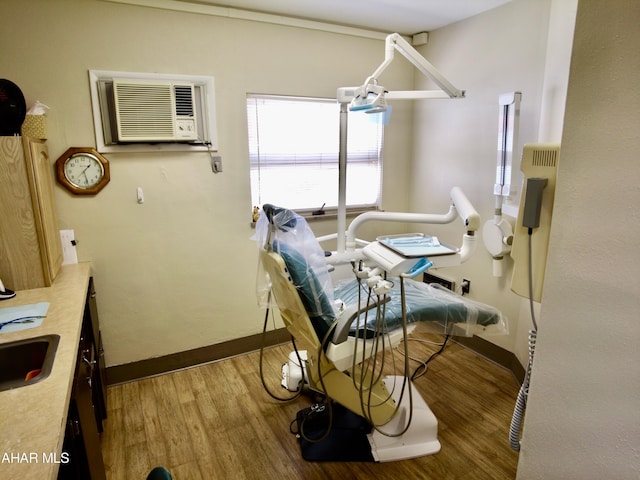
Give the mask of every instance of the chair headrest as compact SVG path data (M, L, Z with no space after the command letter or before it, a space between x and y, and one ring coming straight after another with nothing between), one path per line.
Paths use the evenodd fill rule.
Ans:
M269 223L282 230L294 228L296 226L297 222L296 214L290 210L270 204L264 204L262 208L269 222Z

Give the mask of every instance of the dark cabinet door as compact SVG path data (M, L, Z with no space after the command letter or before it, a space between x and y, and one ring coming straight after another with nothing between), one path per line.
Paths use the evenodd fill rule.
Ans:
M93 345L81 342L77 368L77 374L74 384L74 397L77 408L77 412L90 476L90 480L106 480L104 465L101 451L100 438L96 422L96 414L93 399L93 389L92 391L95 362L95 352Z
M84 315L84 335L93 346L96 354L92 380L93 402L96 413L96 421L100 434L103 430L103 420L107 418L106 395L106 381L104 357L104 353L99 325L99 321L96 297L95 285L92 277L90 278Z
M80 427L80 422L76 403L73 399L70 404L69 409L61 458L57 480L71 480L86 479L90 478L90 474L83 440Z
M100 442L100 434L103 430L102 423L106 416L106 385L104 375L104 357L97 313L94 284L91 277L87 294L76 365L63 449L64 458L59 470L58 480L106 480L105 471Z

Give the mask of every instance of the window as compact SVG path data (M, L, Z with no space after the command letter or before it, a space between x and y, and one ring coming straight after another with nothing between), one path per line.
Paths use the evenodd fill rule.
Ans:
M338 199L339 104L333 99L256 95L250 94L247 99L252 205L268 203L299 210L337 207ZM383 126L373 121L372 116L356 112L349 114L348 125L347 172L347 207L371 207L379 205L381 186L381 155L383 136Z

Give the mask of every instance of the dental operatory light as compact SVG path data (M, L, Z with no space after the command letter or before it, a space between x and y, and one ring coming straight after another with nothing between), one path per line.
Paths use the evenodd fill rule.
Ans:
M382 112L386 110L387 106L384 87L375 85L369 83L370 79L366 79L365 86L361 87L357 90L356 95L350 103L350 111L362 111L369 114Z
M465 92L455 87L429 62L398 33L394 33L387 36L385 42L385 58L382 64L367 78L362 86L356 88L349 107L351 111L364 111L374 113L384 111L387 105L385 99L409 99L407 100L434 98L461 98L465 96ZM440 90L408 91L388 91L382 86L378 84L378 78L393 61L396 50L414 65L421 73L431 80L438 86Z
M398 33L392 33L385 38L385 58L382 64L365 80L364 84L358 87L342 87L337 89L337 100L340 105L339 169L337 228L337 252L344 253L346 248L346 173L347 151L347 120L349 111L359 111L372 114L377 113L383 114L382 125L388 123L391 106L387 104L387 99L408 100L439 98L464 98L466 92L455 87L430 63ZM378 84L378 78L394 59L396 49L424 75L438 86L440 90L406 91L387 91L383 86Z

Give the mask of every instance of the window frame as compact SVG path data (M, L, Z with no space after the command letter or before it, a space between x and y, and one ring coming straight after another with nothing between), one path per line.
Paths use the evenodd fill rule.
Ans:
M246 102L250 172L251 201L253 206L261 206L265 199L260 197L261 192L256 192L255 175L260 175L261 168L294 166L299 165L303 166L307 161L310 166L316 165L319 172L323 166L335 170L335 192L331 191L331 198L335 198L335 205L324 206L321 201L316 205L282 205L306 216L319 216L318 212L323 211L325 216L337 213L338 203L339 136L340 126L340 104L332 98L247 93ZM336 106L331 115L335 115L334 125L325 128L325 145L336 143L330 151L315 152L317 156L306 158L303 151L300 155L296 150L289 159L289 154L281 152L275 154L269 151L260 155L260 123L258 110L260 100L272 107L280 101L286 107L286 103L295 104L300 102L299 108L305 103ZM348 122L349 146L347 169L352 171L359 166L374 180L377 189L373 195L369 195L370 201L353 201L347 204L347 212L356 212L381 209L382 196L384 129L382 122L371 122L361 113L350 113ZM357 133L354 138L354 128L369 129L367 133L359 136L364 139L373 132L377 136L370 142L366 140L356 143ZM331 129L336 132L334 137L329 137L328 133ZM352 179L355 175L347 175L347 183ZM365 189L371 190L371 183L367 183ZM355 115L359 115L360 119L353 120ZM350 189L346 188L349 196Z

